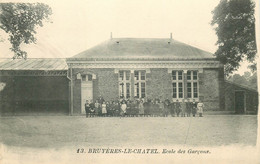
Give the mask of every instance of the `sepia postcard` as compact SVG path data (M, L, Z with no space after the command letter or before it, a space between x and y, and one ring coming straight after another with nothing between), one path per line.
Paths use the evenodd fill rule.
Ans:
M72 1L66 0L40 1L8 1L0 2L0 164L41 163L45 164L74 163L205 163L260 163L260 150L258 118L259 100L259 74L257 49L260 45L259 24L259 1L249 0L159 0L80 0Z

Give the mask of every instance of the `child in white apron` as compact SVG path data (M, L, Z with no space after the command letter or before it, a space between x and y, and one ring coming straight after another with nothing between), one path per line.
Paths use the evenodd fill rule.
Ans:
M104 101L102 105L102 115L105 116L106 116L107 113L105 101Z
M204 105L201 101L201 99L198 104L197 105L197 106L199 117L202 117Z

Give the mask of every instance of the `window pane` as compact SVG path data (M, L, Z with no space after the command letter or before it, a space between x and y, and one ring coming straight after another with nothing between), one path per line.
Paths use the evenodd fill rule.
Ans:
M130 98L130 83L126 83L126 98Z
M139 98L139 83L136 83L135 86L135 97L138 98Z
M92 81L92 75L88 75L88 81Z
M141 71L141 80L145 80L145 71Z
M86 81L86 75L82 75L82 81Z
M197 80L197 71L193 71L193 80Z
M123 98L124 96L124 84L122 83L120 83L119 88L119 93L120 91L119 95L120 93L120 98Z
M126 80L129 80L130 78L130 71L125 71L126 75Z
M173 85L173 98L177 98L177 92L176 83L171 84Z
M178 83L178 88L179 94L179 98L183 98L183 90L182 83Z
M172 71L172 79L175 80L176 80L176 74L177 72L176 71Z
M124 72L123 71L119 71L119 80L123 80L124 78Z
M198 82L194 82L193 84L193 88L194 98L197 98L198 96L197 83Z
M141 83L141 98L144 98L145 96L145 83Z
M198 98L198 94L196 93L194 93L194 98Z
M139 72L138 71L134 71L135 80L139 80Z
M191 98L191 92L188 92L187 95L188 98Z
M182 80L182 71L178 71L178 80Z
M187 71L187 80L191 80L191 71Z
M187 97L190 98L192 97L192 92L191 83L187 83Z

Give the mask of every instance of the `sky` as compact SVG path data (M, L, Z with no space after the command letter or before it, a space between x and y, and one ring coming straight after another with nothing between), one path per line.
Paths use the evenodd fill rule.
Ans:
M37 44L22 45L22 47L28 54L28 58L64 58L73 56L100 43L109 39L111 31L114 38L126 37L133 38L169 38L171 32L174 39L179 41L213 53L218 49L215 44L217 40L214 29L210 24L212 17L212 11L219 2L219 0L72 0L47 0L43 1L38 1L48 4L52 9L53 13L51 16L52 23L45 22L43 27L37 28ZM3 42L0 42L0 58L12 57L13 53L9 49L11 46L7 38L7 34L0 30L0 35ZM244 63L240 73L242 73L246 67Z

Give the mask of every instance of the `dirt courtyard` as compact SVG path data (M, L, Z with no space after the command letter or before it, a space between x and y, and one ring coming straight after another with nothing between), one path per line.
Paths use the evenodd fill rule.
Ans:
M253 146L256 144L257 132L257 116L253 115L206 115L201 118L197 117L193 118L170 117L166 118L162 117L128 117L124 118L114 117L105 117L86 118L83 116L22 116L0 117L0 142L5 145L21 147L44 148L59 148L67 146L115 146L160 146L178 145L201 146L217 146L235 144L249 145Z

